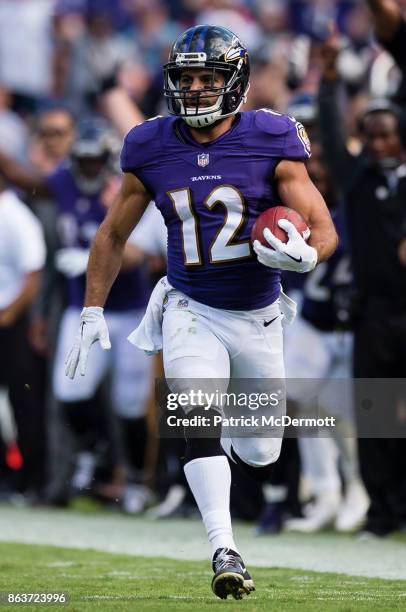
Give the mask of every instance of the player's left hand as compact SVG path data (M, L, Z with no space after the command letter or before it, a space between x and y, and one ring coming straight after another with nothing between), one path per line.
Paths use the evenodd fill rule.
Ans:
M103 315L103 307L86 307L82 310L80 322L80 328L65 362L66 366L65 375L72 379L74 378L78 365L81 376L85 375L87 361L90 349L95 342L99 340L101 346L105 351L111 348L107 325Z
M279 227L288 233L288 243L283 243L266 227L263 233L266 240L273 248L271 249L262 245L258 240L254 241L253 246L259 262L266 266L280 269L293 271L302 273L311 271L317 265L317 252L315 248L308 245L292 223L286 219L281 219L278 223Z

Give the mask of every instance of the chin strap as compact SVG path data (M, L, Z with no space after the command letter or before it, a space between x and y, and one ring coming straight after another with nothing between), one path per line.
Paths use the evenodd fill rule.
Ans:
M222 114L221 105L221 101L218 109L218 102L212 107L213 111L205 115L190 115L190 116L182 114L181 117L190 127L199 128L205 127L211 125L220 119L237 114L242 106L246 101L250 85L249 84L244 95L241 100L240 104L238 106L235 110L231 112L226 114ZM186 110L181 102L182 113ZM210 107L205 110L210 110Z
M183 118L186 123L189 127L198 128L202 128L211 125L221 118L221 115L218 110L217 112L202 116L184 116Z
M185 108L183 102L180 102L182 113L182 117L186 123L189 127L200 128L205 127L211 125L215 122L222 117L222 111L221 109L223 96L219 96L219 97L215 104L210 107L205 108L206 113L201 115L195 114L195 109L193 108L191 109ZM190 112L190 115L187 113Z

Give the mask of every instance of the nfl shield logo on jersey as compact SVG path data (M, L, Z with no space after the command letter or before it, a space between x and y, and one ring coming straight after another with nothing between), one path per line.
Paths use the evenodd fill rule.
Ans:
M202 153L198 155L198 165L202 167L204 167L208 165L209 163L209 154L207 153Z

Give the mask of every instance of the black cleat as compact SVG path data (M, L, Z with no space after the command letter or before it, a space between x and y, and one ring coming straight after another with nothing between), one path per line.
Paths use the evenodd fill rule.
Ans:
M212 565L215 575L212 581L212 589L215 595L222 599L226 599L229 594L236 599L242 599L244 595L248 595L255 590L254 582L246 568L242 559L238 553L228 548L218 548L214 555Z

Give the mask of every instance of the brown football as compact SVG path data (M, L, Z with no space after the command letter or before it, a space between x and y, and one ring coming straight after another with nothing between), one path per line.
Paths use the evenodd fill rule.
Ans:
M271 248L269 243L265 239L263 235L263 230L268 227L274 235L284 243L288 242L288 234L278 225L278 221L282 219L287 219L293 224L306 241L310 236L310 230L307 224L301 215L293 209L283 206L275 206L264 211L257 219L252 229L251 236L252 241L257 240L263 245Z

